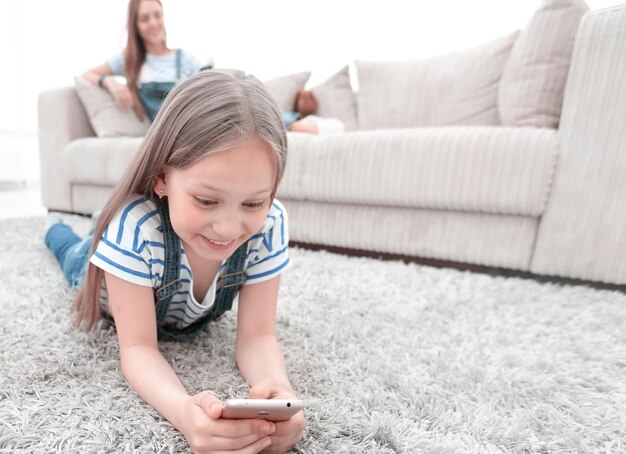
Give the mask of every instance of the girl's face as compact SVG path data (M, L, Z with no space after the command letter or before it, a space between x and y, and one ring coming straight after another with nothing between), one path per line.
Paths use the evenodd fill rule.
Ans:
M187 169L169 169L164 175L156 179L154 189L157 195L161 189L168 198L171 223L174 230L180 238L187 254L191 253L210 261L224 261L242 244L262 227L269 209L276 175L276 166L271 151L266 143L257 138L248 138L229 150L218 152L205 157Z
M317 102L314 97L313 93L310 91L302 90L297 94L296 109L300 114L302 118L315 113L317 109Z
M165 32L162 7L158 1L154 0L144 0L139 3L137 18L137 29L140 36L143 40L145 45L154 44L159 44L163 42L165 38Z

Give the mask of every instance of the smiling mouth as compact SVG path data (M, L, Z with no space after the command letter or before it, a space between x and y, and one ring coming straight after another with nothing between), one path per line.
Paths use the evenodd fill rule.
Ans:
M230 248L237 240L223 241L218 240L210 239L204 236L202 236L203 240L211 247L214 249L221 250L225 250Z
M213 244L220 246L225 246L233 242L231 241L220 241L208 239L208 241L212 243Z

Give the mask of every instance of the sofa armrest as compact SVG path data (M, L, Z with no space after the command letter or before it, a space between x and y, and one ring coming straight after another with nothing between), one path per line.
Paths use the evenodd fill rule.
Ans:
M626 62L626 5L588 12L583 18L577 32L572 61L566 87L559 132L561 152L553 189L544 215L541 220L536 246L531 265L531 272L600 281L626 285L626 127Z
M48 209L71 211L70 185L63 165L62 155L67 145L72 141L78 138L96 136L91 126L86 112L73 87L63 87L44 91L38 97L38 116L39 126L38 130L39 146L42 202Z

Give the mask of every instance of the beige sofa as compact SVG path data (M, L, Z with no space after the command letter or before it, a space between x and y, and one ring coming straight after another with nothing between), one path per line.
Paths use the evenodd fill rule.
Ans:
M344 118L352 126L347 133L325 136L289 133L289 164L277 195L289 211L291 239L299 242L483 265L617 284L626 284L626 59L626 6L588 12L576 27L572 58L563 88L550 87L550 94L559 94L557 126L515 125L516 119L506 118L507 91L497 86L512 75L506 72L513 54L522 52L517 43L525 36L538 34L532 30L500 40L494 54L501 65L496 80L497 108L494 112L480 106L477 116L465 114L466 101L462 96L459 103L428 125L386 125L399 110L379 103L394 97L392 89L384 85L383 101L373 99L372 90L394 65L357 62L360 90L354 96L354 119ZM97 137L74 86L42 92L39 103L42 198L50 210L89 213L100 208L142 139ZM415 109L420 98L409 91L407 109ZM462 55L449 56L457 67L464 65ZM422 71L424 61L407 71ZM536 104L546 99L540 92ZM507 54L500 50L510 42ZM440 58L427 64L441 64Z

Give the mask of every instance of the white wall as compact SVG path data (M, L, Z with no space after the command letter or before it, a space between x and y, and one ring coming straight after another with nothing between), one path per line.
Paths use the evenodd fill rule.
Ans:
M471 47L522 27L539 4L539 0L441 0L435 1L379 0L318 0L308 3L285 0L232 0L220 2L205 0L163 0L170 45L187 48L202 61L214 57L217 66L241 68L263 79L299 70L313 70L312 83L319 82L343 65L357 59L411 59ZM73 83L73 76L103 62L105 58L121 50L123 43L127 0L1 0L0 5L0 40L3 58L0 82L5 94L0 106L0 130L36 130L36 94L47 88ZM611 0L588 0L593 9L619 3Z
M219 2L207 0L163 0L169 45L188 49L203 62L213 57L218 67L236 67L252 73L263 79L302 70L312 70L311 84L318 83L346 64L356 60L386 60L419 58L470 47L522 28L539 4L540 0L440 0L436 1L384 0L317 0L307 3L290 0L231 0ZM8 143L2 140L8 130L15 145L15 137L31 136L25 143L30 143L37 126L36 107L38 93L47 88L73 84L73 77L100 63L123 47L127 0L0 0L0 37L2 61L0 84L3 88L3 98L0 104L0 154ZM587 0L592 10L624 2L614 0Z

